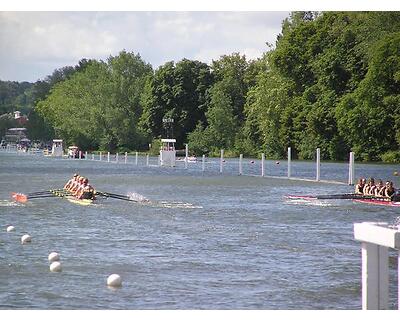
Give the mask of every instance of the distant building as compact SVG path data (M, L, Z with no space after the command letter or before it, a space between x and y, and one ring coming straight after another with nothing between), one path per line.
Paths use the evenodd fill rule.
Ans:
M22 126L26 124L29 120L27 116L25 115L21 115L21 112L19 111L15 111L14 114L14 118L17 122L18 124Z

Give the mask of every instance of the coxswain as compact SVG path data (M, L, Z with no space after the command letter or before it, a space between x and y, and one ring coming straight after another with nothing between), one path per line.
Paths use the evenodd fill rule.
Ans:
M78 176L78 175L76 172L70 180L68 180L68 181L63 188L65 190L69 190L69 189L73 184Z
M93 187L87 182L89 182L87 178L86 177L83 181L83 185L82 186L79 190L76 196L77 196L78 199L90 199L94 200L95 198L95 191Z
M363 190L366 184L366 179L364 178L359 178L357 185L355 187L355 194L363 194Z
M395 194L395 190L393 186L393 182L391 181L387 181L386 183L385 192L385 196L391 199L394 195Z
M375 193L375 187L376 189L374 178L370 177L367 184L364 186L363 193L365 195L374 195Z

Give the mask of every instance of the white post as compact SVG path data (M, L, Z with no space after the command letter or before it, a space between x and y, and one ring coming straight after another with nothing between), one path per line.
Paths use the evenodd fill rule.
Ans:
M185 169L187 169L188 165L188 144L186 144L185 147Z
M317 148L316 151L316 181L320 181L320 148Z
M138 163L138 152L136 152L135 157L135 164L137 167Z
M107 162L110 162L110 152L108 152L107 157Z
M225 150L221 149L220 164L220 173L224 172L223 171L223 159L224 151Z
M147 154L146 157L146 166L149 166L149 154Z
M288 147L288 178L292 177L291 176L291 147Z
M82 158L82 151L79 151L79 160L83 159Z
M102 161L102 153L100 150L99 157L99 161Z
M349 170L348 185L354 185L354 152L350 152L349 159Z
M363 242L362 245L362 310L377 310L388 309L389 276L389 261L388 248L368 242Z
M243 154L240 154L239 161L239 175L242 175L243 171L242 173L242 168Z
M205 170L205 156L203 153L202 158L202 172L206 171Z
M88 153L89 152L85 151L85 160L88 160Z
M400 310L400 280L399 282L400 276L400 251L398 251L398 260L397 258L398 266L398 310Z
M262 153L261 158L261 176L264 177L265 175L265 169L264 165L265 159L265 155L266 154Z
M119 153L116 153L116 161L118 164L119 160Z
M91 154L92 157L92 161L94 161L94 153Z
M125 152L125 156L124 161L125 165L127 162L127 152Z

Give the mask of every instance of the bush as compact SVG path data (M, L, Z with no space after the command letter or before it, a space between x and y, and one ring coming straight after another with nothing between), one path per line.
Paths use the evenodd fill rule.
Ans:
M400 163L400 151L389 151L385 153L381 156L381 158L383 162L392 163Z

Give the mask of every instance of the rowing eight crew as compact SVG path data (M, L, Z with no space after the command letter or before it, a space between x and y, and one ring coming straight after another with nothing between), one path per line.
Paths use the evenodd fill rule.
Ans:
M400 190L396 190L393 185L393 182L388 180L384 185L382 179L379 179L377 184L375 184L375 180L371 177L367 183L365 178L360 178L355 188L355 193L369 196L382 197L390 198L393 201L399 201L400 196L399 192Z
M68 191L74 196L79 199L90 199L94 200L95 198L95 189L88 183L89 181L88 179L82 176L77 175L79 174L74 174L72 178L66 183L63 189Z

